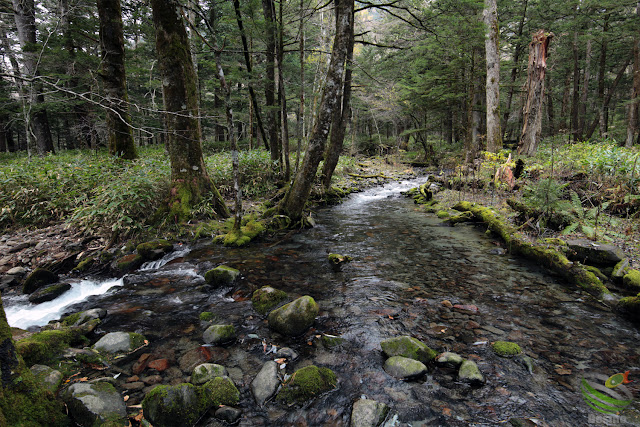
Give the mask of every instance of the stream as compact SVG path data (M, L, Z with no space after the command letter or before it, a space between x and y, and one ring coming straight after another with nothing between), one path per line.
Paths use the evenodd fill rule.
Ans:
M353 402L364 396L391 406L387 426L486 426L507 424L514 417L531 426L638 425L639 404L635 403L621 417L605 416L586 405L580 390L581 377L592 374L612 375L630 370L628 388L638 397L640 380L638 328L592 298L567 285L538 266L504 253L498 241L484 234L485 228L468 223L450 227L439 219L423 213L400 192L423 183L425 179L392 183L355 194L339 205L315 212L316 228L260 240L246 248L225 248L205 240L125 277L122 282L97 283L107 290L59 310L69 313L96 307L106 308L109 313L97 332L129 331L143 333L151 343L148 351L161 354L178 367L187 354L200 346L206 325L197 318L202 311L214 312L217 323L233 323L240 338L227 348L214 348L215 362L225 366L241 393L242 426L348 426ZM271 401L260 409L251 396L250 383L265 361L274 359L273 348L291 347L300 357L286 367L287 374L310 364L331 368L338 376L338 388L303 406L287 408ZM412 335L438 352L451 351L476 362L487 383L476 388L458 381L456 372L435 366L420 380L402 381L385 374L379 341L400 335ZM266 284L285 291L293 298L310 294L321 307L313 329L300 338L285 338L270 331L265 318L252 309L250 294ZM203 272L222 264L241 270L241 278L233 288L212 289L204 283ZM517 359L497 357L489 345L496 340L515 341L533 361L533 373ZM4 301L11 325L38 310L17 299ZM354 257L338 271L326 260L330 252ZM346 340L339 347L325 349L319 337L323 334L338 335ZM164 383L187 381L189 375L176 369L165 375ZM451 309L446 302L477 306L477 314ZM21 327L48 322L36 315L37 320Z

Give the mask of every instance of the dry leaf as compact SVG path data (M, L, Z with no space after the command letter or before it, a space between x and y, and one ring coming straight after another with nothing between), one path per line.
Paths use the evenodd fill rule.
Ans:
M279 364L281 364L285 363L286 359L287 358L278 358L280 359L276 359L275 362Z
M127 402L129 400L129 396L127 395L126 394L123 398L124 402Z

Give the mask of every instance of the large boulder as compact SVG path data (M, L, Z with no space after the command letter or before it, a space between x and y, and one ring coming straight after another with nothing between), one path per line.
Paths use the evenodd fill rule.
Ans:
M172 250L173 246L168 240L161 239L156 240L139 244L136 248L137 252L141 256L146 260L156 260L160 258L167 253Z
M76 383L70 386L63 394L63 398L69 409L69 413L77 424L83 426L116 426L120 425L124 426L129 425L127 416L125 403L120 393L110 383L102 381L93 383Z
M211 285L218 287L231 286L240 275L240 271L231 267L222 265L206 272L204 276L206 282Z
M309 400L335 388L337 384L337 379L333 371L327 368L319 368L313 365L309 365L296 371L287 382L285 382L276 396L276 400L283 401L288 404L299 403L303 403Z
M352 410L351 417L350 427L376 427L382 424L386 418L390 408L386 404L368 399L360 399L354 403Z
M380 343L382 350L386 357L401 356L419 361L423 363L427 363L436 357L437 353L420 341L410 336L402 336L384 340Z
M207 328L203 334L203 339L205 343L214 345L215 346L231 342L236 339L236 333L235 328L231 325L212 325Z
M287 298L287 293L281 290L276 289L270 286L264 286L253 293L251 301L254 308L257 312L264 315L270 311L274 307Z
M257 403L261 406L275 394L280 384L278 376L278 364L273 361L267 361L251 383L251 389Z
M113 354L118 353L128 353L138 348L142 347L145 343L145 337L141 334L129 332L113 332L105 335L97 342L94 344L93 348L103 353Z
M399 379L408 380L418 378L427 373L427 367L422 362L402 356L392 356L385 361L384 370L390 375Z
M71 284L67 283L60 283L62 284L57 284L38 289L29 296L29 300L31 303L38 304L49 301L53 300L64 293L71 289Z
M147 394L142 402L142 406L145 419L155 426L168 427L180 427L186 425L194 425L199 418L210 408L222 405L236 405L239 400L239 392L231 380L226 377L217 377L201 386L185 383L172 386L157 386Z
M586 264L612 267L625 258L624 252L619 248L615 246L603 243L595 242L585 239L567 240L568 250L567 257L574 261L579 261Z
M291 336L298 336L305 332L314 322L319 310L318 305L311 296L304 296L271 312L268 317L269 327L274 330L284 335Z
M58 281L58 275L46 269L42 268L36 268L25 280L23 284L23 294L31 294L36 291L40 287L52 284Z

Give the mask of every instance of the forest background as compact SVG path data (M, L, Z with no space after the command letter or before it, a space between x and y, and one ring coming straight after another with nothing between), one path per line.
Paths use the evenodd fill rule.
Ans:
M517 149L521 155L535 155L542 143L541 166L527 167L530 178L560 178L561 162L590 174L595 170L624 179L607 183L606 188L617 188L618 209L633 214L637 191L635 172L638 132L640 5L637 1L448 1L211 1L60 1L7 0L0 2L2 57L0 77L1 226L43 226L59 220L119 239L198 218L229 217L226 201L234 200L235 228L242 224L241 188L246 196L273 196L271 212L304 223L304 207L318 180L329 190L338 154L373 156L397 153L407 162L455 169L461 177L486 171L489 178L507 158L503 147ZM554 151L587 140L591 147L578 146L580 154L553 156ZM582 202L600 206L603 201L582 191ZM351 172L356 161L343 156L340 164Z

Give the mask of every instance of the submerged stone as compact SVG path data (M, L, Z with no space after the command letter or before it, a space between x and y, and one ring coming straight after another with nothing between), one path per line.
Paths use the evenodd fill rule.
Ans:
M382 350L386 357L401 356L413 359L426 364L437 356L437 352L431 349L423 343L415 338L408 336L403 336L386 339L380 343Z
M326 392L335 388L337 384L337 379L333 371L327 368L319 368L316 366L312 365L297 370L282 387L275 398L288 404L305 402Z
M240 274L239 270L223 265L222 265L206 272L204 276L205 280L207 283L218 287L229 286L233 284Z
M494 352L498 355L504 357L509 357L517 355L523 352L520 347L517 343L505 341L496 341L491 344L491 346Z
M352 409L350 427L376 427L382 424L386 418L390 408L386 404L369 399L360 399L355 402Z
M286 292L277 289L270 286L264 286L253 293L251 301L254 308L258 313L263 314L267 313L281 302L287 299L288 296Z
M302 334L313 324L319 311L319 307L313 298L309 296L304 296L271 312L268 317L269 327L274 330L284 335L295 336Z
M417 360L401 356L392 356L385 361L384 370L390 375L397 378L406 380L418 378L427 373L427 367L423 363Z

